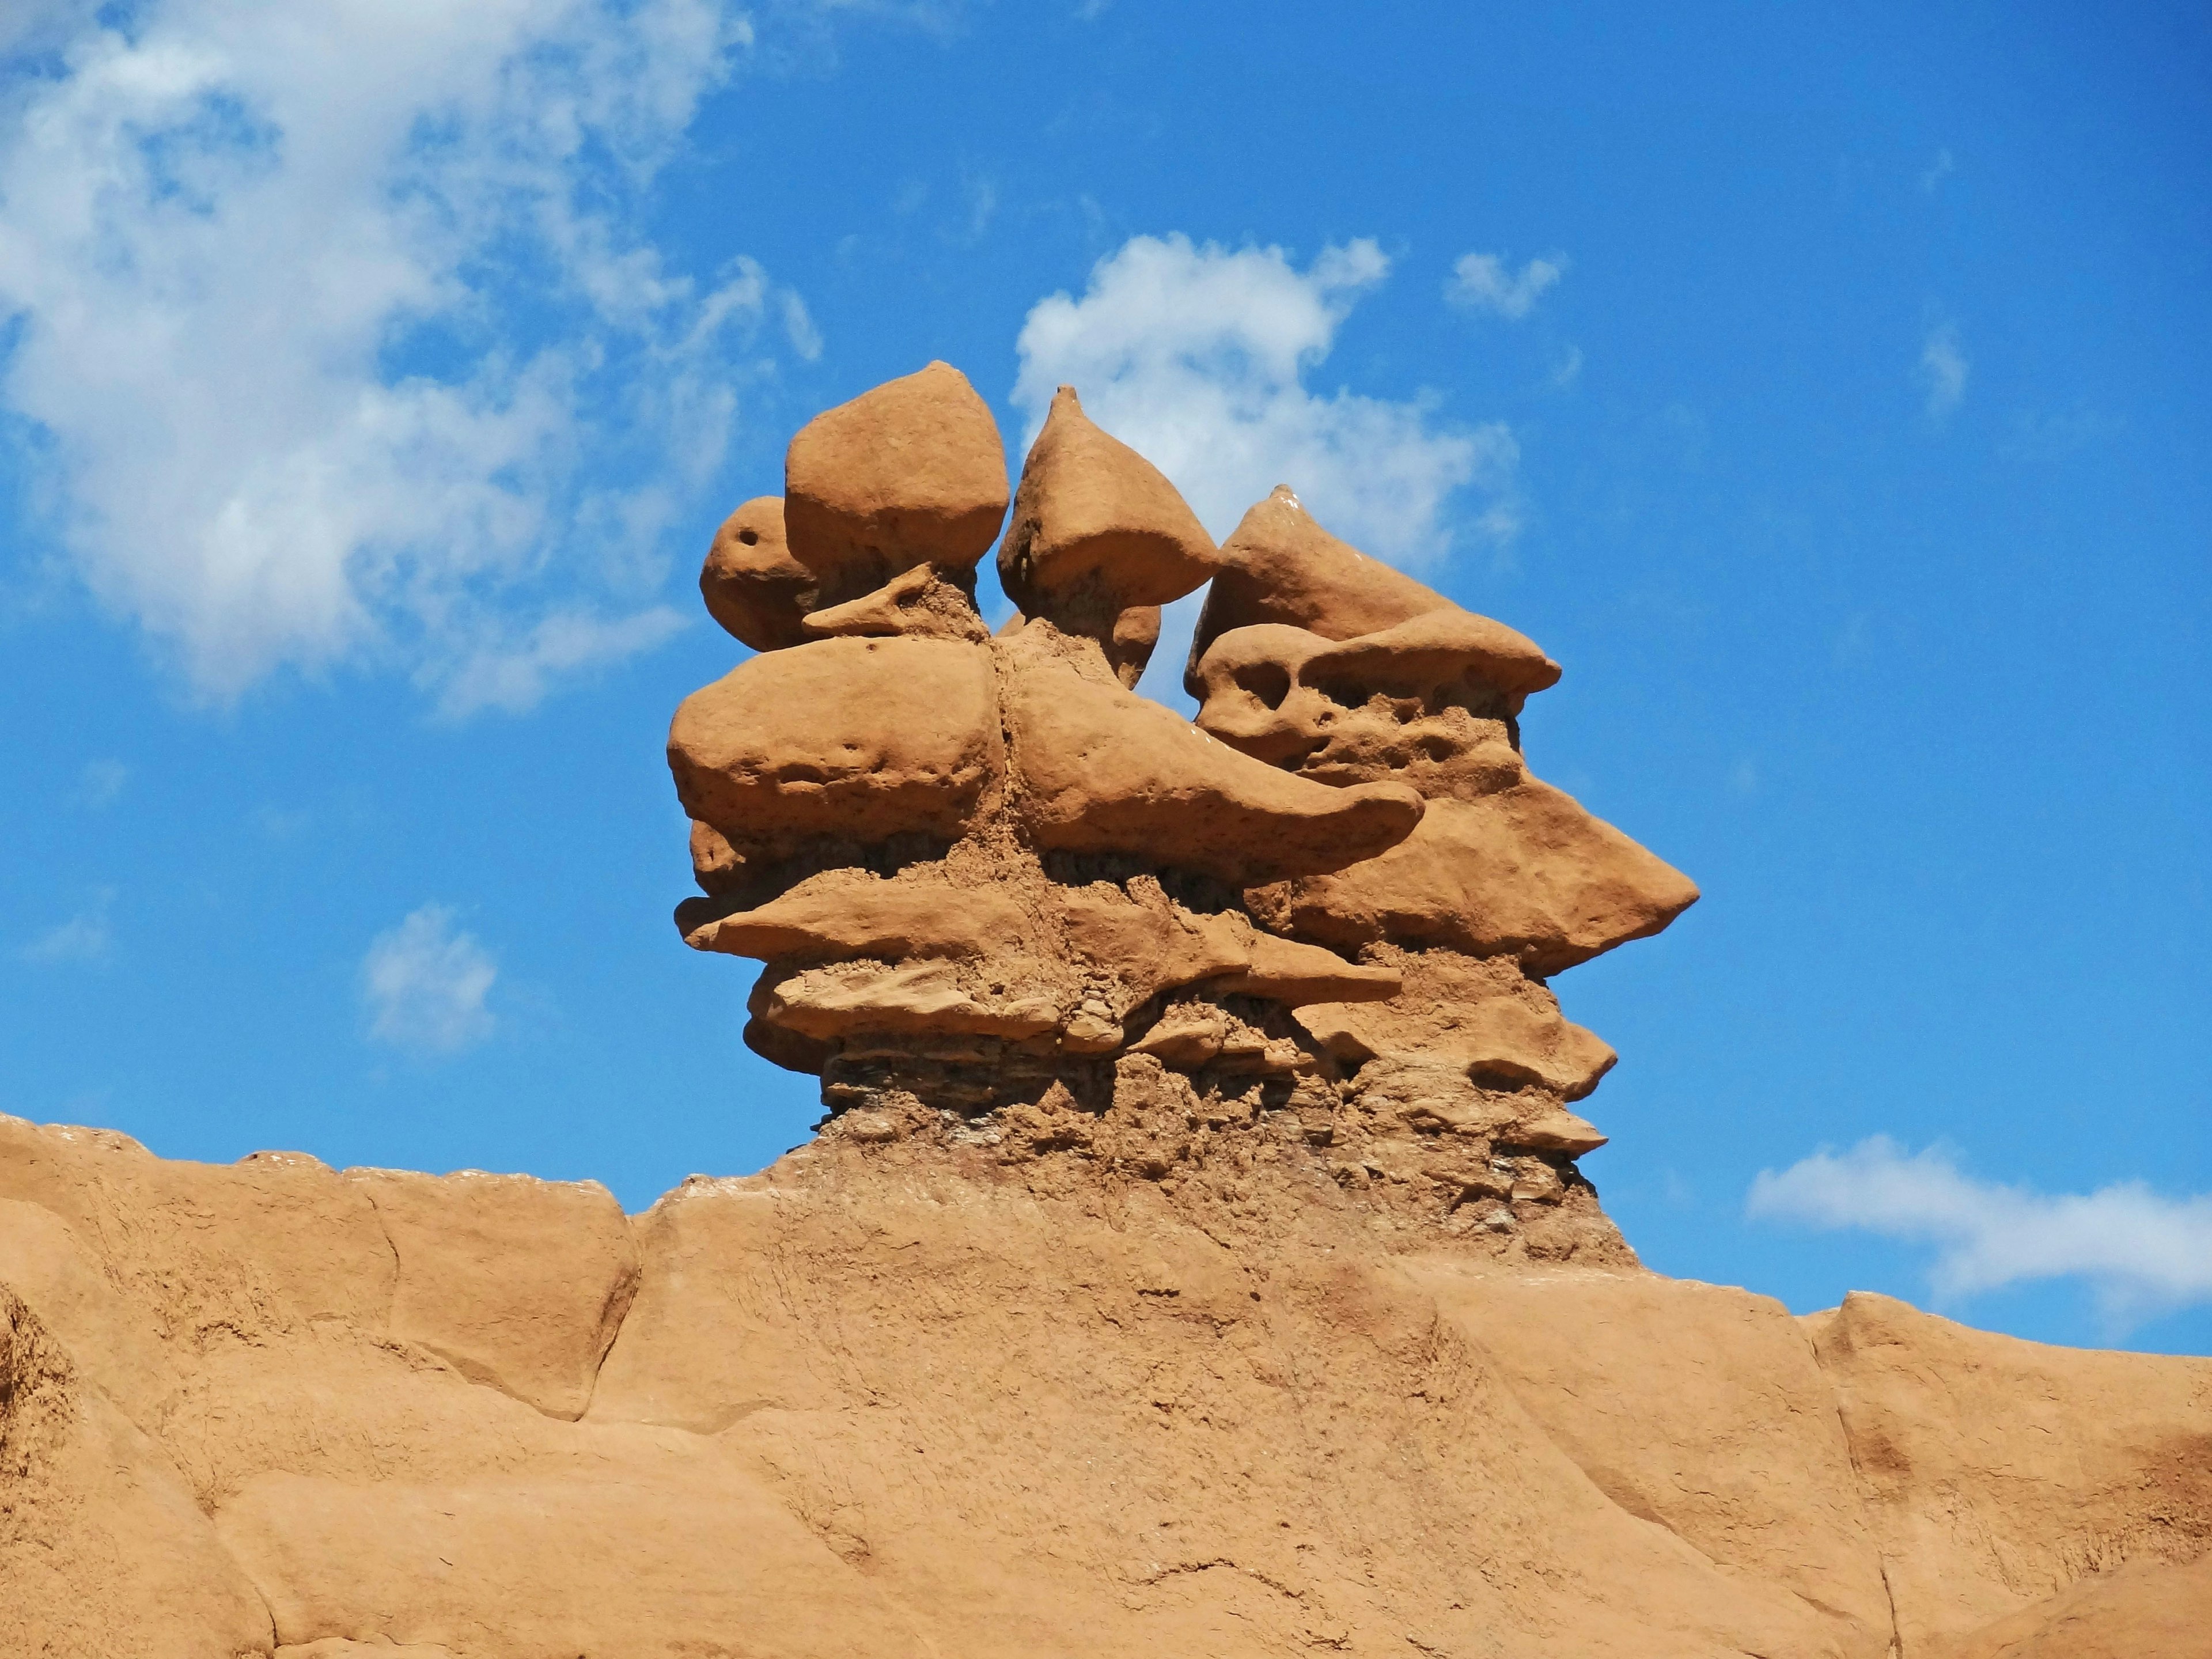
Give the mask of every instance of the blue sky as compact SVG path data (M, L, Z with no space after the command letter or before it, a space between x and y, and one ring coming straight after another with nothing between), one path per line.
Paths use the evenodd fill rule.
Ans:
M748 969L684 951L666 919L689 872L660 750L673 704L740 654L699 611L691 581L714 525L738 500L779 488L783 444L808 415L938 356L965 369L1018 447L1059 379L1173 476L1217 533L1279 481L1348 537L1540 640L1568 671L1524 721L1531 765L1698 878L1706 897L1668 933L1561 977L1565 1006L1624 1055L1589 1110L1616 1139L1584 1165L1652 1266L1820 1306L1864 1286L2038 1339L2212 1352L2209 615L2212 581L2212 25L2186 6L1632 7L722 6L717 0L356 0L300 14L214 0L96 7L50 0L0 24L0 1110L123 1127L166 1155L220 1159L277 1146L350 1163L599 1176L635 1208L690 1172L753 1170L807 1133L813 1085L754 1060L738 1042Z

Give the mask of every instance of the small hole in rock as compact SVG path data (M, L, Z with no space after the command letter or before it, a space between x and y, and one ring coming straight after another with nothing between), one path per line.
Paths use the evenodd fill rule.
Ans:
M738 539L742 544L748 546L757 545L759 539L759 532L750 528L738 532Z

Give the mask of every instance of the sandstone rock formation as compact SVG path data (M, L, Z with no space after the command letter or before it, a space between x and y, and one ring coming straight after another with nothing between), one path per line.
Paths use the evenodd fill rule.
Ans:
M58 1658L635 1659L1351 1655L1553 1659L2200 1659L2212 1618L2212 1361L2073 1352L1978 1334L1871 1296L1803 1320L1764 1297L1613 1267L1513 1263L1436 1230L1382 1229L1368 1198L1297 1158L1273 1166L1238 1125L1179 1127L1216 1152L1158 1176L1099 1154L1116 1115L1013 1107L960 1140L828 1134L756 1177L691 1180L634 1218L594 1185L331 1169L301 1154L260 1154L228 1167L163 1162L119 1134L0 1120L0 1653Z
M668 752L704 896L678 907L678 927L695 947L763 959L746 1037L759 1054L823 1078L831 1134L994 1134L1005 1111L1069 1113L1091 1144L1165 1170L1189 1156L1136 1131L1150 1121L1237 1121L1264 1140L1286 1112L1307 1162L1407 1223L1478 1235L1489 1249L1552 1259L1628 1259L1574 1161L1605 1138L1576 1111L1614 1056L1559 1013L1547 976L1665 925L1697 896L1687 879L1528 772L1521 755L1520 711L1561 672L1534 642L1370 559L1319 527L1286 488L1255 507L1220 550L1157 468L1093 423L1062 386L1024 463L997 566L1017 615L988 639L963 575L997 525L998 434L967 382L941 363L817 418L793 441L786 503L748 502L718 537L702 581L711 611L762 653L684 702ZM1158 635L1158 608L1212 580L1187 679L1204 704L1195 726L1130 690Z
M939 363L818 417L793 441L784 495L747 501L720 530L701 580L708 610L758 654L683 703L668 747L702 895L678 907L690 945L762 961L745 1039L774 1062L819 1076L828 1115L815 1139L754 1177L690 1180L634 1218L596 1184L330 1167L303 1153L260 1152L228 1168L164 1162L122 1134L0 1119L0 1655L60 1659L750 1659L1353 1655L1467 1659L2205 1659L2212 1623L2212 1361L2075 1353L1977 1334L1874 1296L1801 1321L1767 1298L1644 1273L1577 1164L1605 1139L1579 1110L1615 1056L1561 1013L1547 976L1665 925L1696 896L1686 879L1527 770L1519 716L1560 672L1535 644L1347 547L1279 489L1217 550L1164 478L1060 396L1024 471L1000 564L1023 611L988 636L972 583L1008 507L996 425L958 373ZM1198 724L1133 694L1165 604L1212 580L1189 670Z

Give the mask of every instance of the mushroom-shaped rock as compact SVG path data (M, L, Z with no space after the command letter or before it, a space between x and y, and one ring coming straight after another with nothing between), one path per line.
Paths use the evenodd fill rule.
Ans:
M713 542L700 576L701 594L710 614L726 631L756 651L771 651L801 643L810 637L800 619L815 607L818 583L815 572L793 556L787 544L783 497L763 496L744 502L723 522Z
M1679 872L1551 786L1527 776L1510 788L1470 799L1435 799L1407 839L1364 863L1249 896L1257 910L1299 936L1352 951L1377 940L1418 945L1446 945L1477 957L1514 956L1532 973L1548 976L1630 940L1658 933L1698 896L1697 888Z
M747 957L821 962L863 957L886 959L981 956L1024 950L1029 937L1024 912L1013 900L988 884L957 886L926 866L886 878L860 869L836 869L811 876L764 905L732 911L710 899L685 901L678 909L678 927L693 948Z
M1346 640L1394 626L1423 612L1456 608L1443 595L1331 535L1318 524L1285 484L1248 511L1218 554L1220 568L1209 589L1186 666L1186 686L1193 696L1199 694L1197 665L1215 639L1230 629L1262 623L1280 623L1309 629L1332 640Z
M988 549L1005 520L1008 495L1003 444L988 406L957 368L934 362L915 374L890 381L810 421L793 439L787 453L785 519L791 555L817 574L819 605L834 605L876 590L897 574L927 562L951 569L971 568Z
M1032 629L993 643L1001 662L1000 702L1019 779L1017 808L1036 845L1052 850L1130 853L1175 867L1248 884L1352 865L1403 839L1421 815L1421 798L1410 788L1389 783L1336 789L1294 777L1219 744L1168 710L1126 690L1097 668L1087 673L1078 662L1024 649Z
M998 557L1005 592L1029 615L1047 617L1076 631L1095 633L1112 629L1115 617L1130 607L1158 605L1194 591L1215 571L1218 556L1212 539L1171 483L1137 452L1101 430L1084 413L1073 388L1062 386L1053 400L1046 422L1025 460L1006 536Z
M922 564L903 572L878 589L839 605L811 612L803 620L805 633L812 637L907 637L950 639L980 643L989 636L969 590L945 579L934 564Z
M1247 966L1213 982L1210 988L1219 994L1250 995L1297 1007L1316 1003L1370 1002L1395 996L1402 988L1401 975L1395 968L1351 963L1327 949L1255 933Z
M672 725L667 755L680 799L691 817L711 825L739 852L783 852L814 836L872 844L907 832L954 838L966 827L1003 769L990 659L986 647L934 640L838 638L758 656L684 701Z

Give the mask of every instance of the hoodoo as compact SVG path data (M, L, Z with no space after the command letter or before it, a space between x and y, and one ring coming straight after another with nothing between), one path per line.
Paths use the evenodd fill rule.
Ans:
M1665 926L1698 896L1686 878L1529 774L1520 752L1522 703L1561 672L1536 645L1504 624L1468 612L1326 532L1286 488L1259 504L1222 550L1158 469L1092 423L1062 386L1024 467L998 565L1018 612L990 639L966 584L927 574L945 559L946 500L1005 502L995 430L955 370L939 364L817 419L793 440L787 477L805 481L808 522L845 526L787 538L802 563L828 572L808 542L865 549L882 586L776 629L761 623L767 575L739 638L771 647L683 705L668 747L705 894L678 908L690 944L764 960L746 1038L766 1058L823 1077L827 1136L928 1143L1004 1132L1000 1114L1060 1125L1048 1139L1109 1171L1152 1171L1164 1182L1221 1158L1296 1186L1322 1177L1397 1218L1546 1260L1628 1260L1574 1161L1605 1139L1574 1111L1614 1056L1561 1015L1545 976ZM1145 619L1212 579L1188 678L1205 701L1195 726L1135 694L1125 617ZM726 529L702 580L711 599L729 586ZM965 571L988 529L979 507L951 566ZM865 474L864 487L833 476L832 456ZM929 443L876 436L912 427Z
M2212 1641L2212 1360L2075 1352L1975 1333L1873 1295L1800 1319L1768 1297L1648 1273L1602 1211L1579 1162L1604 1142L1587 1103L1614 1054L1561 1013L1552 976L1666 926L1698 896L1688 879L1529 770L1523 708L1561 673L1539 644L1361 554L1278 489L1218 549L1164 476L1060 393L1012 491L991 412L957 370L936 363L817 417L791 444L783 494L745 501L717 534L700 583L709 611L755 653L681 704L667 745L700 892L676 909L689 945L760 961L744 1040L774 1063L820 1079L817 1135L757 1176L691 1178L634 1217L596 1183L334 1168L289 1152L215 1167L162 1160L121 1133L0 1119L0 1656L63 1659L2208 1659ZM1166 604L1211 583L1187 672L1195 722L1133 693ZM975 605L975 569L993 547L1017 613L993 635Z

